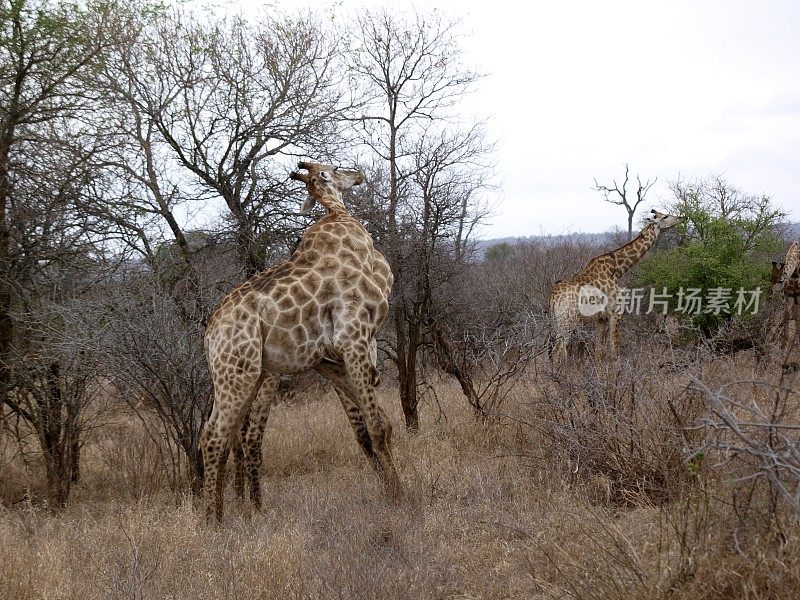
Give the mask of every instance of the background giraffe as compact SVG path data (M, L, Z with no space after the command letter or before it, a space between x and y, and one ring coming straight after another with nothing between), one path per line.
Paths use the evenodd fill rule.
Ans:
M595 321L597 334L596 347L599 355L607 344L610 355L615 355L617 351L617 326L620 315L616 309L621 287L619 282L622 276L634 266L654 243L662 231L679 223L680 217L657 212L653 210L647 219L648 223L638 236L623 246L591 259L584 270L568 280L556 282L550 297L550 315L554 322L555 336L554 358L567 357L567 345L572 333L581 321ZM584 310L579 310L579 302L594 303L585 305Z
M214 386L214 406L201 438L205 470L204 490L206 517L221 520L225 465L230 442L238 435L233 448L238 464L237 489L242 492L245 469L249 479L251 500L257 508L261 505L260 484L261 441L280 373L295 373L314 368L331 380L343 405L361 447L393 493L400 490L390 451L391 426L385 414L375 403L377 347L374 335L386 316L393 278L388 264L363 226L348 213L342 201L342 192L364 181L361 172L301 161L298 166L309 173L292 172L291 178L305 182L309 195L301 210L306 212L319 202L326 210L326 215L307 229L291 259L257 275L228 293L212 316L205 332L206 357Z
M800 264L800 241L794 241L789 248L783 263L779 263L773 262L773 277L775 274L776 265L780 264L782 272L777 280L772 282L782 286L788 280L797 275L797 269Z
M785 262L772 261L771 283L775 294L781 294L785 309L784 316L780 318L781 338L791 340L798 334L798 324L800 324L800 274L796 270L790 275L785 275L788 271ZM796 255L800 246L797 242L793 242L787 254L787 261L792 254ZM793 331L789 323L793 323ZM795 258L795 266L797 263Z

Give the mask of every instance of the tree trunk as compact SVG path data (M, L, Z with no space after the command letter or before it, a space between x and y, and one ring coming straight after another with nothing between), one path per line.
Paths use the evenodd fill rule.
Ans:
M3 137L0 141L0 396L5 400L8 391L11 387L9 364L13 339L14 325L11 313L13 297L10 283L11 279L10 266L10 235L7 211L11 194L11 186L9 176L9 161L12 138L12 128L10 124L6 124Z
M188 454L189 463L188 467L189 471L190 485L192 493L195 497L201 497L204 478L204 463L201 449L197 446L192 452Z
M631 241L633 238L633 224L634 212L632 211L628 211L628 241Z
M48 494L53 507L59 509L65 508L70 493L73 476L71 465L73 439L77 439L77 419L69 415L63 420L64 402L60 381L60 366L57 361L50 365L47 374L47 383L42 397L38 402L38 417L37 428L46 466Z
M406 327L408 322L405 317L402 300L398 299L398 304L395 308L395 326L397 341L397 358L398 378L401 406L405 420L406 428L410 431L415 431L419 429L416 362L416 348L413 343L412 337Z
M70 449L70 456L71 478L72 483L77 483L80 479L80 444L77 432L73 437Z

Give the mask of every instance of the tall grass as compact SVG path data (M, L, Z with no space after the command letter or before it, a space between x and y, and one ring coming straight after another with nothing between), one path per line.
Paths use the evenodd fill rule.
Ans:
M192 497L172 482L157 439L147 435L139 420L122 418L94 435L85 448L82 477L65 512L53 512L42 502L36 466L23 464L12 444L3 443L0 461L0 598L175 598L625 598L792 598L800 594L800 525L764 481L740 480L747 472L734 461L722 462L709 454L689 460L691 447L701 445L707 434L690 428L706 415L707 403L689 384L689 374L701 377L711 388L735 378L780 378L780 365L758 366L750 356L708 357L681 369L661 355L629 355L614 365L592 364L556 371L541 362L511 392L501 416L487 424L478 422L454 382L435 381L437 402L426 404L420 433L403 432L395 391L385 383L379 394L395 425L395 459L407 494L397 503L388 497L357 446L339 403L331 392L302 395L274 407L264 445L265 508L258 515L227 497L227 516L221 527L207 527Z

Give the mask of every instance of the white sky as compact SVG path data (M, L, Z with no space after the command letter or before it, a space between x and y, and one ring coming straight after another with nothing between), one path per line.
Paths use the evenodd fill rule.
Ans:
M606 184L623 175L623 163L629 162L632 173L660 179L651 192L649 207L657 207L670 197L665 182L676 177L721 173L735 185L752 194L768 193L797 222L800 212L800 2L789 0L765 2L735 0L647 2L585 1L508 2L496 0L434 0L416 3L424 11L434 7L462 20L464 62L485 75L476 92L464 102L463 112L489 117L489 133L498 143L496 178L500 186L494 218L481 234L486 238L577 231L597 231L626 226L623 208L604 203L593 189L593 177ZM379 2L277 0L276 6L289 12L308 7L346 13L360 6L379 7ZM222 0L224 7L244 6L248 12L258 0ZM385 4L399 11L412 9L411 1L394 0Z

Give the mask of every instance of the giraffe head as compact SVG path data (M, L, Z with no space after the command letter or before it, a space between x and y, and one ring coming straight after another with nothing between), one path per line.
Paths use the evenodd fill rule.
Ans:
M662 213L653 209L650 214L645 220L648 223L654 224L657 232L659 232L672 227L685 219L683 217Z
M290 178L305 183L309 195L301 208L301 212L305 213L312 209L318 200L324 197L332 198L336 202L343 205L342 200L342 193L354 186L364 182L364 176L360 171L352 169L345 169L329 165L300 161L297 168L309 171L305 174L295 171L290 174Z

